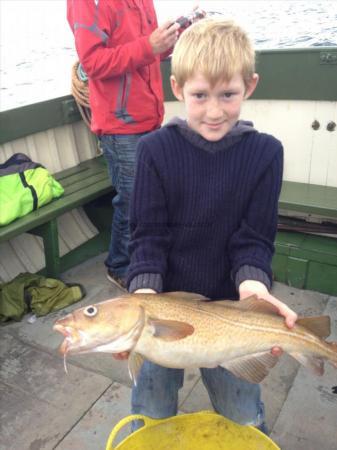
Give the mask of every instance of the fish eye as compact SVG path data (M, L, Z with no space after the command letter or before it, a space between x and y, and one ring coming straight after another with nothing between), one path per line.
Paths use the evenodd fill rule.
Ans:
M84 315L86 315L88 317L94 317L97 313L98 312L96 307L92 305L89 306L84 309Z

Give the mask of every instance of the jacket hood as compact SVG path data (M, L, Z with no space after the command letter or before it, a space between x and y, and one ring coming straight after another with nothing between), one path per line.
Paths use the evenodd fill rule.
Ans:
M253 125L253 123L249 121L239 120L231 130L223 138L218 141L208 141L199 134L189 127L186 120L184 120L178 117L174 117L164 126L169 127L176 127L179 133L183 135L190 143L209 152L214 153L220 150L223 150L231 147L240 141L246 134L250 133L257 132Z

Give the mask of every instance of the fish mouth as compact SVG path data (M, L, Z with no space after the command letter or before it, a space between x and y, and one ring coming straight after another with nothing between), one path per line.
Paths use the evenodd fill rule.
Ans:
M70 337L73 330L69 327L66 327L63 325L57 323L53 325L53 330L60 332L65 338Z
M71 327L56 323L53 327L53 330L57 331L62 334L65 338L61 344L59 348L59 352L64 355L68 353L71 349L71 348L78 340L77 334L75 330Z

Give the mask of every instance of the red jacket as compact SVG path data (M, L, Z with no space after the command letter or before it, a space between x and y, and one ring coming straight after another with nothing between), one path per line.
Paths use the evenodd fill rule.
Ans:
M162 82L160 70L160 56L153 53L148 37L157 26L157 20L152 0L67 0L67 18L75 37L76 48L81 63L89 78L90 103L92 112L91 130L97 134L133 134L149 131L159 127L163 118L163 99Z

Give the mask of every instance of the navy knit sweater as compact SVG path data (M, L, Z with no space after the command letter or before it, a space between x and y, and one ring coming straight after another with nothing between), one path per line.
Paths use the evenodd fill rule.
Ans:
M145 287L158 289L158 278L163 291L186 291L199 293L213 299L228 298L238 298L235 278L243 267L248 268L250 273L247 278L261 280L261 274L267 278L266 285L271 286L271 260L274 250L273 244L277 228L277 210L282 178L283 152L281 143L272 136L258 132L252 128L240 133L233 132L217 142L208 142L185 126L181 126L182 121L162 128L143 137L139 142L137 156L137 166L133 196L131 201L130 218L131 233L130 250L131 260L129 268L128 283L134 284L138 279L137 288Z

